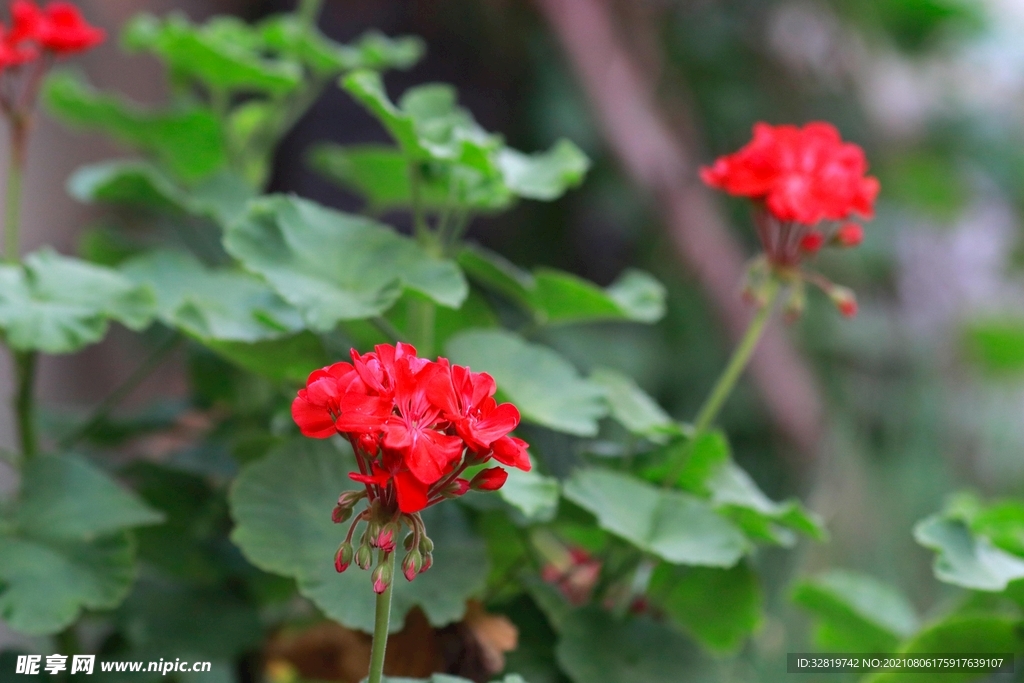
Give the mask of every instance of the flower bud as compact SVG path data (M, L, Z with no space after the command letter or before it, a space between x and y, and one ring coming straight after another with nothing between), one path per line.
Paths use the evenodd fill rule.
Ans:
M858 313L858 307L855 295L852 290L839 286L834 286L827 292L830 298L843 316L849 318L853 318Z
M802 237L800 243L800 249L805 253L809 255L816 254L824 245L825 241L825 237L821 232L815 231L811 231Z
M392 571L391 564L385 559L375 568L372 574L373 589L375 593L380 594L384 592L391 585L392 579Z
M421 538L420 547L420 552L424 554L430 553L434 550L434 545L431 539L425 535Z
M470 488L470 482L463 478L458 478L449 484L441 494L446 498L456 498L465 494Z
M341 544L335 556L335 568L338 573L344 572L350 565L354 556L354 551L351 543L346 541Z
M396 537L400 530L399 526L394 523L389 523L382 527L376 537L372 537L371 545L389 553L394 551L396 546Z
M423 560L422 565L420 569L420 573L424 573L432 566L433 562L433 557L431 552L425 552L423 555Z
M337 524L345 522L351 517L355 504L365 496L365 492L353 491L346 491L339 496L337 504L332 513L332 521Z
M372 566L373 560L373 552L369 545L365 544L361 544L355 554L355 563L360 569L367 570Z
M364 433L359 435L357 442L360 449L368 455L372 457L376 455L379 449L379 443L376 435L368 433Z
M402 570L406 579L411 582L421 571L423 564L423 557L418 550L411 550L404 558L402 564Z
M485 469L476 474L470 483L470 488L474 490L485 491L495 491L501 488L505 483L508 477L507 471L500 467L494 467Z
M834 238L835 243L841 246L849 248L858 246L863 240L863 228L859 224L850 222L843 225L836 232Z

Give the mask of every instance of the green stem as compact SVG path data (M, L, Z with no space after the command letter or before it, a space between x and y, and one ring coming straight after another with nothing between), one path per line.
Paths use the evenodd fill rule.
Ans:
M376 601L375 622L371 653L370 669L367 683L381 683L383 676L384 662L389 631L392 594L395 579L394 570L396 553L392 552L387 554L385 561L390 565L392 580L384 592L377 595Z
M414 233L417 240L422 246L428 246L433 240L426 218L422 198L422 178L418 165L414 162L409 164L408 170L410 179L410 185L414 225Z
M20 449L23 461L27 460L35 456L37 451L37 443L34 420L34 385L37 354L33 351L27 352L14 352L14 357L17 380L17 392L15 398L15 409L19 439Z
M26 153L27 133L27 126L18 114L13 114L9 122L10 130L10 156L6 192L6 207L4 229L4 253L6 260L10 263L17 263L20 255L19 236L21 199Z
M79 441L90 434L95 428L109 417L110 413L148 377L151 373L163 363L167 356L179 346L183 339L177 332L172 332L143 362L132 374L99 404L89 419L81 426L60 440L60 446L65 449L73 446Z
M780 282L772 278L767 285L765 300L751 321L744 335L725 369L699 411L694 421L691 442L711 427L746 367L765 329L781 290ZM668 469L668 473L663 482L665 486L670 486L679 479L689 455L690 448L686 448L681 452L680 456Z
M749 325L747 330L724 371L700 410L693 424L695 436L701 434L712 425L746 367L763 333L772 311L780 290L779 284L773 280L768 286L766 300Z
M429 357L433 352L435 332L436 308L433 302L416 297L409 299L407 313L407 322L406 327L409 337L417 348L420 357Z
M309 27L315 26L319 17L323 2L323 0L300 0L297 10L297 14L300 22Z

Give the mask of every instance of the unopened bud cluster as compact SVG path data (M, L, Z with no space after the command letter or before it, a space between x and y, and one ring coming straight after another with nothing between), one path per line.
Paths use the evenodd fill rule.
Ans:
M377 499L353 519L354 505L367 496L365 492L347 491L341 495L332 516L336 524L352 519L345 539L339 547L335 556L335 570L340 573L346 571L353 562L362 570L373 569L371 580L374 591L379 594L384 592L392 583L394 577L390 555L397 550L398 540L404 529L409 529L402 543L405 554L400 566L407 581L413 580L432 565L433 542L427 537L423 521L419 513L409 514L389 511ZM353 540L362 525L363 529L358 538L358 545L354 545Z

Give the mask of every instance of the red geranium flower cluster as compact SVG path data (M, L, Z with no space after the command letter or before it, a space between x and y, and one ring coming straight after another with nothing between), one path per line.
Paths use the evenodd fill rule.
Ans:
M731 194L750 198L756 205L755 222L769 268L791 280L806 274L797 272L802 260L825 246L855 247L863 240L863 228L857 223L847 221L854 216L870 220L880 187L878 179L867 175L868 163L863 149L856 144L844 142L833 124L813 121L802 127L759 123L754 126L752 141L735 153L721 157L711 166L702 168L700 174L706 184ZM848 289L834 286L816 273L805 278L823 288L846 316L856 313L856 303Z
M336 557L336 569L343 572L354 559L364 569L372 563L372 548L392 553L403 523L411 529L403 570L409 581L430 565L430 544L417 512L446 499L460 496L471 490L499 490L509 476L501 466L481 470L470 481L460 476L468 468L494 460L506 466L529 470L531 465L525 441L509 435L519 424L520 414L513 404L498 404L494 398L496 383L490 375L452 364L443 358L433 361L417 357L415 348L408 344L378 345L373 352L362 354L352 350L352 363L341 362L313 372L292 403L292 416L304 435L319 439L341 434L352 444L359 470L349 476L366 487L364 492L343 494L334 512L335 523L349 519L355 504L365 496L371 505L356 518ZM383 590L391 581L383 562L375 569L374 588ZM357 525L364 520L369 525L357 552L350 543Z
M782 222L795 221L811 227L824 220L843 220L855 214L868 219L873 215L873 205L879 190L878 180L866 175L869 166L862 148L855 144L843 142L836 128L829 123L813 122L801 128L790 125L772 126L765 123L755 124L753 131L753 140L734 154L721 157L712 166L701 169L701 177L709 185L732 194L763 201L772 215Z
M397 346L381 345L367 355L352 351L352 363L341 362L313 372L294 400L291 413L304 435L322 439L338 433L350 439L361 471L350 476L367 487L372 499L381 498L396 505L402 513L415 513L454 493L460 494L473 487L495 490L505 482L501 468L477 475L477 486L458 477L467 467L494 459L505 465L529 471L530 465L525 442L508 434L519 425L520 414L513 404L495 402L496 385L490 374L476 373L441 358L434 362L416 356L416 348L399 342Z
M0 24L0 70L8 67L21 65L38 57L42 51L61 56L83 51L96 46L105 40L105 32L87 23L76 6L68 2L59 1L48 4L44 9L29 0L15 0L11 5L12 28L8 30Z

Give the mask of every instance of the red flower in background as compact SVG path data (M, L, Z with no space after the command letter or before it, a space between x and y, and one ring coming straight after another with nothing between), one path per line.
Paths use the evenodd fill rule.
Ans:
M770 213L780 221L794 221L811 227L823 220L840 220L856 215L871 219L879 185L877 178L866 176L868 165L864 151L856 144L843 142L836 128L829 123L813 122L801 128L790 125L772 126L765 123L755 124L753 131L753 140L734 154L721 157L711 166L701 169L701 178L709 185L735 195L763 201Z
M4 25L0 22L0 72L9 67L17 66L33 60L38 56L37 50L30 45L25 45L17 39L15 31L8 31Z
M89 24L74 4L62 1L52 2L43 9L29 0L17 0L10 6L14 25L13 35L17 41L30 41L58 55L66 55L90 49L102 43L106 37L105 31Z
M812 121L804 126L755 124L751 141L735 153L720 157L709 167L701 168L700 175L706 184L734 195L750 198L756 204L755 223L764 254L750 266L745 294L754 301L766 302L771 281L795 284L787 308L790 319L798 316L803 307L802 280L820 286L846 317L853 317L858 307L851 291L835 286L824 277L799 269L803 260L816 254L826 245L849 248L859 245L864 235L860 224L848 222L839 227L836 223L854 217L871 218L880 186L877 178L867 175L868 163L863 149L855 144L843 141L833 124Z

